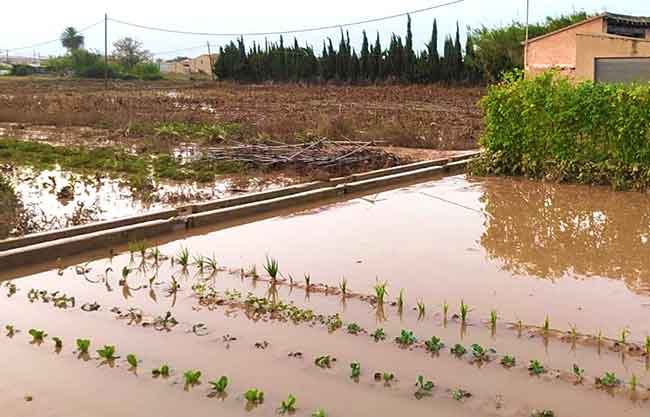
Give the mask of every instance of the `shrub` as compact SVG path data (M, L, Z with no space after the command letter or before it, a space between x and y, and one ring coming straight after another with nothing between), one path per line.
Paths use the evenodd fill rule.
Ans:
M607 84L588 82L575 83L551 71L532 79L524 79L520 72L508 74L503 82L490 88L480 104L485 112L486 128L481 142L486 151L479 161L471 169L476 175L523 175L531 178L594 184L610 184L617 189L647 189L650 185L650 84Z
M11 69L10 74L14 76L26 76L34 74L37 70L35 68L29 65L21 64L15 64Z

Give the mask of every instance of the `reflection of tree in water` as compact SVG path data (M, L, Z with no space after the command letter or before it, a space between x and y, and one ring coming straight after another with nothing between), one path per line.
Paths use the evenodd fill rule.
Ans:
M500 179L484 181L483 185L484 193L481 200L490 216L486 217L485 231L480 240L490 258L504 262L503 269L516 274L527 274L549 279L557 279L568 273L585 276L600 276L624 280L628 287L638 293L650 293L650 197L640 193L613 192L606 188L550 184L525 181Z

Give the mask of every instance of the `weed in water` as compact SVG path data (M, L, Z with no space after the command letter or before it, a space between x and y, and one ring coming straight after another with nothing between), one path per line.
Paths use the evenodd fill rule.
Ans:
M378 328L371 334L371 338L372 336L376 342L380 341L381 340L385 340L386 336L383 328Z
M645 340L644 349L646 355L649 356L650 356L650 336L646 336Z
M264 268L269 276L271 277L272 281L276 281L279 273L279 263L276 259L267 257L266 255L266 263L264 266Z
M168 365L164 364L159 368L155 369L152 370L152 376L155 377L168 377L170 373L170 369Z
M611 388L615 387L621 384L621 380L617 377L615 373L611 372L606 372L602 377L598 378L596 378L596 384L604 387Z
M61 350L63 346L62 338L61 340L60 338L55 336L56 337L52 337L54 344L56 350Z
M416 386L418 390L416 394L421 394L419 395L430 393L434 387L434 383L432 381L428 380L425 381L424 377L420 374L417 378L416 382Z
M77 339L76 341L76 345L79 353L83 354L87 354L89 350L90 344L90 340L88 339Z
M490 321L491 327L493 330L496 329L497 322L498 318L498 315L496 310L492 310L490 313Z
M228 380L227 376L221 376L218 380L210 381L209 380L209 385L210 383L212 389L218 393L224 393L228 385Z
M343 297L347 296L348 292L348 283L346 278L343 278L341 282L339 284L339 288Z
M397 343L403 346L410 346L417 342L417 338L414 335L412 331L408 330L402 329L399 337L396 337L395 340Z
M620 336L619 341L621 344L626 344L627 342L627 336L631 335L630 334L630 330L628 328L624 328L621 332Z
M537 360L531 360L529 364L528 370L530 371L531 375L540 375L547 372L544 366Z
M545 320L542 328L545 335L546 335L549 333L550 329L550 322L548 314L545 318Z
M577 339L578 336L577 327L575 324L570 324L570 326L569 335L572 341L573 342L575 343Z
M311 416L314 417L326 417L326 413L325 413L324 409L320 408L312 412Z
M555 413L551 410L547 409L542 409L544 410L538 410L534 411L531 415L531 417L555 417Z
M464 324L467 322L468 314L470 311L469 306L466 304L465 304L463 300L461 300L460 309L461 322Z
M316 366L320 367L321 368L330 368L332 363L336 360L329 355L324 355L316 358L314 362Z
M304 274L305 286L306 290L309 291L311 287L311 278L310 274Z
M263 402L264 400L264 392L255 388L246 391L244 395L245 399L250 403L259 404Z
M350 364L351 372L351 378L356 379L358 379L360 375L361 371L360 364L359 362L353 362Z
M452 391L452 396L456 401L460 401L466 398L467 398L471 397L471 393L465 390L458 388L453 390Z
M429 352L438 354L437 353L446 345L441 341L441 339L435 336L432 336L430 340L426 340L425 343L426 348Z
M403 311L404 303L405 305L404 294L404 289L400 289L399 298L398 296L397 305L398 311L401 313Z
M116 359L120 357L119 356L115 356L115 352L116 352L115 346L109 345L105 345L102 349L98 349L97 352L100 357L108 361L111 361Z
M452 354L458 357L459 357L463 356L466 352L466 348L463 346L459 344L455 344L450 350Z
M423 301L422 300L418 300L417 303L417 307L419 318L423 318L425 315L426 311L426 307Z
M296 397L291 394L289 394L286 400L282 401L280 407L277 411L281 414L290 413L294 413L296 410Z
M127 357L127 361L131 367L136 368L137 368L138 365L138 361L135 355L131 354L128 354Z
M39 344L43 342L45 337L47 336L47 332L46 334L44 330L30 329L28 333L32 336L32 343L35 343Z
M200 383L200 378L202 374L201 371L195 370L187 370L183 375L186 387L189 387L197 385Z
M206 257L205 259L207 267L213 272L217 272L219 268L217 259L216 258L214 254L213 253L212 257Z
M632 374L632 376L630 382L630 388L632 391L636 391L638 384L638 379L636 375L637 374Z
M388 384L395 379L395 377L393 373L388 372L384 372L382 375L382 378L386 385L387 384Z
M364 331L364 329L357 324L356 323L352 323L348 325L347 328L348 333L356 335L357 334Z
M509 368L516 366L516 358L513 356L512 356L507 355L503 356L500 362L504 367Z
M188 248L186 247L181 247L175 258L178 263L184 268L188 268L188 267L190 263L190 253Z
M205 256L201 255L195 255L193 258L193 262L196 266L201 274L202 273L203 273L206 268L207 264L207 259Z
M488 354L488 350L482 347L481 345L477 344L472 344L471 346L472 354L475 359L479 361L486 361L489 359Z
M335 314L327 317L326 324L329 332L331 333L341 328L343 324L343 323L338 313Z
M381 304L380 305L384 303L384 299L387 294L387 282L385 282L381 283L377 281L376 285L374 287L376 298L377 304Z
M582 383L584 376L585 371L576 364L573 364L572 369L572 371L576 379L576 383Z

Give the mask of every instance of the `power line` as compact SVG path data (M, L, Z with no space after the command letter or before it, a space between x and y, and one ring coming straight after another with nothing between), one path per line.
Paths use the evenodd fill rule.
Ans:
M325 26L298 29L294 29L282 31L260 32L238 33L224 33L194 32L170 29L143 25L116 19L108 17L110 21L120 24L147 30L187 35L225 37L252 36L267 36L303 33L327 30L356 26L364 24L373 23L405 16L418 14L436 9L461 3L466 0L454 0L424 8L392 15L347 23Z
M17 51L26 49L30 49L46 45L57 42L60 42L60 36L59 38L37 43L32 45L6 49L7 52ZM78 33L82 33L104 22L101 20L79 30Z

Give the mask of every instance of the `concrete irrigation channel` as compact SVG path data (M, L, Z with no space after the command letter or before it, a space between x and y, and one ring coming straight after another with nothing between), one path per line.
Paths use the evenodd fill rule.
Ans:
M288 210L294 211L309 206L316 206L338 199L347 199L373 191L389 189L409 183L415 183L461 170L480 153L474 152L450 158L420 162L332 179L301 184L274 190L255 193L123 218L100 222L0 241L0 271L29 267L88 252L112 248L135 241L176 235L180 232L186 233L202 227L221 227L254 221L260 218L270 217Z

